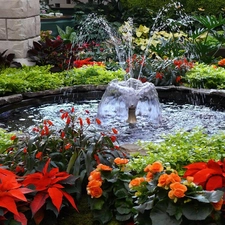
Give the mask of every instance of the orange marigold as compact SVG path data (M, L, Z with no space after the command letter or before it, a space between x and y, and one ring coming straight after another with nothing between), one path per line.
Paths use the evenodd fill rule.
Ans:
M118 157L114 159L114 163L118 164L116 165L126 164L130 161L129 160L124 158L120 158Z
M100 170L107 171L112 171L112 168L106 165L100 164L99 164L96 169L98 171L102 171Z
M145 181L146 180L142 177L136 177L138 178L134 178L134 179L130 181L129 185L129 189L130 188L137 186L140 186L141 183Z
M87 189L87 193L89 196L90 194L92 198L97 198L101 197L102 193L103 192L101 188L102 182L98 180L93 180L89 181L89 182L86 189Z
M168 196L170 199L181 198L185 196L185 192L187 191L187 187L179 182L174 182L176 183L172 183L170 186L171 190L169 191Z
M162 166L161 162L155 162L151 165L149 165L145 167L144 171L147 172L152 172L153 174L156 173L164 171L163 170L163 164Z

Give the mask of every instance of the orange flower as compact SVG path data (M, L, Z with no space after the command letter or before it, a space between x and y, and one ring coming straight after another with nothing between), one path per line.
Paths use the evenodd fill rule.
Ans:
M99 164L96 169L98 171L102 171L100 170L107 171L112 171L112 168L106 165L100 164Z
M42 155L43 153L42 152L38 152L35 157L40 160L42 159Z
M130 161L129 160L124 158L120 158L118 157L114 159L114 163L118 164L116 165L126 164Z
M181 179L176 173L172 173L170 174L163 174L159 177L158 184L157 186L162 187L166 189L168 189L168 186L172 183L176 182L180 182L181 180Z
M78 118L81 128L83 125L83 121L81 117Z
M98 171L95 170L91 172L88 179L89 181L94 180L102 181L101 175L102 174Z
M86 121L89 126L91 123L90 118L86 118Z
M176 183L172 183L170 186L171 190L169 191L168 196L170 199L181 198L185 196L185 194L183 194L187 191L187 187L179 182L174 182Z
M97 118L96 119L96 123L99 125L101 125L101 120Z
M11 136L10 140L15 140L16 139L16 135L12 135L14 136Z
M178 174L174 173L171 173L169 176L169 181L168 179L169 183L180 182L181 182L181 179Z
M222 207L223 203L225 203L222 198L220 201L216 203L212 203L213 206L215 210L220 211Z
M225 66L225 58L224 58L218 62L218 65L221 66Z
M139 185L145 181L146 180L142 177L136 177L138 178L134 178L134 179L130 181L129 186L129 188L134 188L132 187L141 186Z
M97 198L101 197L102 193L103 192L101 188L102 182L98 180L93 180L89 181L89 182L86 189L87 189L87 193L89 196L90 194L92 198Z
M114 142L115 142L117 138L115 137L117 136L114 135L110 136L111 141Z
M151 165L149 165L145 167L144 171L146 172L150 172L155 173L162 172L163 170L163 165L159 162L155 162Z
M146 181L148 182L152 180L153 178L153 174L154 173L148 172L146 176Z
M158 185L156 186L162 187L166 187L168 184L169 175L167 174L163 174L159 177L158 181Z
M118 134L118 130L114 128L112 128L112 130L114 134Z
M72 145L71 143L67 143L64 148L66 149L64 150L68 150Z
M156 73L155 79L156 78L162 80L162 79L164 75L163 73L157 72Z

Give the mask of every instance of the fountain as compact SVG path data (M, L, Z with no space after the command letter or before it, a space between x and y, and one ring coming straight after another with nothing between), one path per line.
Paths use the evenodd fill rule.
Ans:
M161 118L161 110L158 98L158 95L154 85L148 82L144 83L138 80L133 78L129 78L128 80L119 82L116 80L111 81L107 87L105 92L98 107L98 112L97 116L104 122L108 121L109 117L113 118L113 117L122 122L127 122L134 125L137 121L136 116L144 117L147 121L156 122L160 122Z

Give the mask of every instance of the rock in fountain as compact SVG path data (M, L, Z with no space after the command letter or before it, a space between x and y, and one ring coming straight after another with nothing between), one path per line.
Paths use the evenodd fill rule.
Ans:
M150 122L157 123L161 121L161 109L160 104L158 98L158 94L155 88L154 84L149 82L143 83L139 80L132 78L127 79L129 80L123 81L114 80L110 82L104 94L98 107L98 116L103 122L107 122L108 118L123 122L127 122L133 124L137 122L137 118L144 119Z

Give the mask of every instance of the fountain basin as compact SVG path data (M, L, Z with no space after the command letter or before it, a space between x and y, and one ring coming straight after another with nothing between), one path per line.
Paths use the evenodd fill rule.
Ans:
M197 126L205 128L207 126L207 133L214 133L220 130L225 131L225 92L217 90L198 90L189 88L172 86L170 87L156 87L162 109L162 122L159 124L153 124L150 122L143 121L138 117L138 122L135 126L131 126L127 123L122 123L114 118L115 120L108 124L106 128L113 127L117 128L119 131L118 139L120 144L129 143L133 143L139 140L160 140L161 135L175 132L180 129L190 130ZM96 117L98 106L101 98L105 92L106 86L81 85L68 88L64 88L60 90L39 92L35 93L29 93L1 98L0 101L4 99L5 104L0 107L0 124L7 126L13 124L16 116L18 113L22 118L26 112L26 108L31 106L36 109L32 114L37 115L41 111L45 111L45 104L53 103L56 107L49 113L53 115L53 118L57 117L57 112L63 107L70 107L82 104L82 110L87 109L91 112L93 111L92 117ZM24 121L22 122L26 124L28 122ZM82 112L78 115L82 116ZM10 116L13 120L9 120ZM39 119L40 124L41 122L40 117Z

